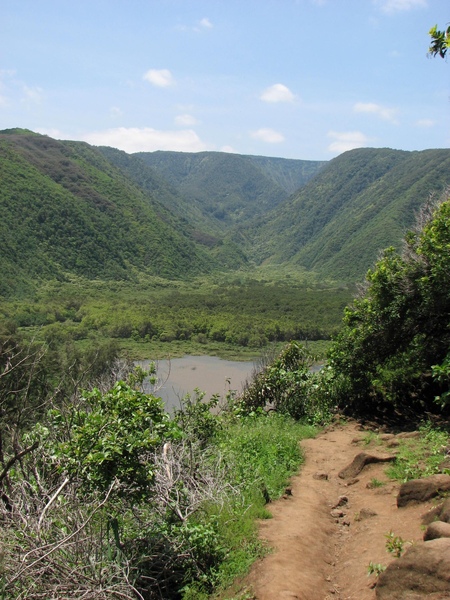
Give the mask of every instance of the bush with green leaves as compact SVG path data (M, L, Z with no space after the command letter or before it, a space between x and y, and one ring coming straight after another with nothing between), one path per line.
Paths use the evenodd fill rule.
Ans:
M403 252L399 254L392 248L388 249L367 276L366 287L345 311L343 326L329 353L329 363L334 375L334 400L345 412L362 416L383 416L389 418L417 418L429 411L436 412L442 409L442 400L446 399L450 381L447 376L446 361L450 347L450 203L447 199L439 204L430 200L419 215L417 229L406 234ZM441 369L435 368L434 379L432 369L434 365L441 365ZM440 405L435 402L435 396L441 397Z
M247 385L235 404L236 409L248 414L261 409L271 409L290 416L295 419L300 419L316 424L326 422L331 416L333 399L328 390L331 383L328 370L321 373L311 373L311 367L316 359L305 346L298 342L290 342L275 359L267 360L268 364L255 373L252 379Z
M89 392L83 392L80 406L71 416L71 429L69 438L56 444L53 451L60 469L71 477L78 477L87 489L107 490L115 480L124 486L127 494L141 497L147 494L154 478L152 455L165 441L177 439L181 434L176 425L164 411L162 400L152 395L145 394L123 381L118 381L108 392L102 393L97 387ZM51 412L52 427L57 430L63 425L66 417L61 410L55 409Z

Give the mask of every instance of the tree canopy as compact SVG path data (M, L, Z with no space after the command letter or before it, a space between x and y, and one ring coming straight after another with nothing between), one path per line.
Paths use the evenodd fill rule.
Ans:
M422 211L416 229L406 235L402 254L389 247L367 277L366 288L345 312L343 327L331 350L330 363L334 371L337 402L349 413L364 415L388 414L414 417L429 411L438 412L437 397L443 407L449 387L450 313L450 200L446 200L437 205L430 201Z
M444 59L450 46L450 24L446 29L442 31L437 29L437 24L430 29L429 33L431 37L431 43L429 49L429 54L433 56L439 55L439 56Z

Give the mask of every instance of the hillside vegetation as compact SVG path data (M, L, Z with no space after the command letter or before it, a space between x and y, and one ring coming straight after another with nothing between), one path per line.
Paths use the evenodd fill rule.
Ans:
M197 192L192 177L169 180L141 157L76 142L60 142L23 130L0 133L1 207L0 402L0 590L4 600L56 598L204 600L228 585L266 551L256 535L255 519L268 517L265 504L284 492L287 480L301 462L298 442L339 413L401 424L428 418L448 418L450 403L450 203L447 192L439 201L426 202L430 192L445 187L450 151L405 152L363 149L347 153L318 169L292 197L288 186L300 181L287 163L250 157L199 155ZM186 396L173 416L166 413L157 392L161 384L154 363L145 374L119 352L118 343L137 343L148 352L163 344L189 344L191 349L221 344L260 352L267 343L283 344L262 357L260 367L241 395L206 398L199 389ZM298 340L323 340L334 337L324 368L311 372L317 357ZM404 477L438 471L440 460L398 460ZM433 455L442 455L446 434L432 435L423 442ZM212 213L213 184L228 179L229 192L216 195L223 215ZM349 304L353 281L372 264L360 296ZM373 266L374 254L393 243L403 250L388 248ZM417 225L401 239L419 207ZM190 200L183 194L183 183L189 182Z
M196 206L221 228L237 223L241 224L254 216L264 214L269 210L276 207L292 193L307 183L327 163L319 161L307 161L248 156L216 152L205 152L192 154L176 152L155 152L151 153L139 153L135 155L162 175L176 188L187 202Z
M307 185L267 218L255 237L259 246L260 260L297 265L325 276L355 280L361 279L367 268L372 265L383 248L393 245L398 247L406 230L414 223L416 213L432 193L441 194L450 181L450 152L446 150L430 150L419 152L406 152L387 149L357 149L343 154L332 161Z
M0 135L0 174L2 182L0 197L2 216L0 223L0 236L2 241L1 290L3 294L29 284L31 280L60 278L70 274L92 279L131 279L139 272L174 278L211 270L215 261L192 240L178 218L127 179L96 150L83 143L71 142L58 142L46 136L13 133Z
M406 228L412 224L416 212L432 192L445 188L450 165L450 150L407 152L385 149L360 149L347 152L329 162L290 160L209 152L195 154L167 152L129 154L109 148L95 148L84 143L59 141L24 130L6 130L0 134L0 166L2 179L0 236L2 243L1 283L0 294L15 294L30 288L34 281L75 276L88 279L137 280L144 275L176 279L215 272L255 268L262 264L283 265L315 273L320 279L358 281L374 262L382 248L400 243Z

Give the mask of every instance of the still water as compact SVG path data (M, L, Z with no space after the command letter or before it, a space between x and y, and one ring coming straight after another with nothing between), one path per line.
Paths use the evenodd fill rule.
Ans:
M206 394L205 398L209 399L213 394L219 394L222 398L231 390L241 391L244 383L251 375L255 366L254 362L224 360L210 356L184 356L186 357L157 361L157 372L160 388L155 394L163 399L167 410L179 407L181 398L188 393L192 394L197 387ZM148 366L148 361L139 363L144 369Z

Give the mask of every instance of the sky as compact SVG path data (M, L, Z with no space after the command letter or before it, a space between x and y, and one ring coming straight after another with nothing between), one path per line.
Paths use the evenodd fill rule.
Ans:
M450 146L450 63L445 59L428 57L429 29L436 23L441 30L450 22L449 0L0 0L0 129L21 127L53 137L115 147L128 152L167 150L195 152L208 150L308 160L328 160L355 147L386 147L408 151Z

